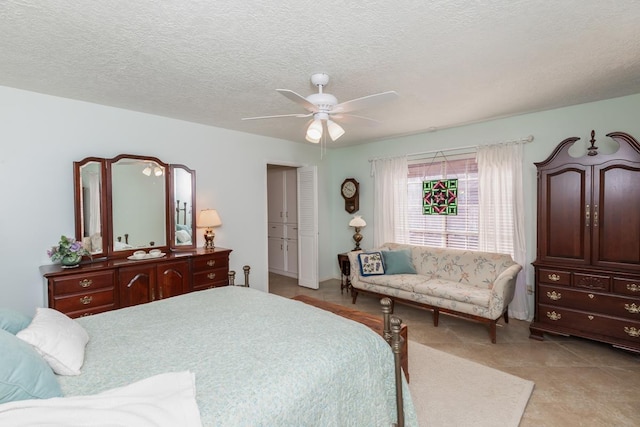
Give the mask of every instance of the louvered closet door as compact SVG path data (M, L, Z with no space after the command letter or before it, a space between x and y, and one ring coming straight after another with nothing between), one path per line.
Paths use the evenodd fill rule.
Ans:
M607 268L640 270L640 164L631 162L619 162L611 167L606 164L594 166L594 177L592 225L593 251L592 264Z
M538 215L539 226L543 231L538 233L538 261L559 263L575 265L588 265L590 261L590 225L588 220L590 215L588 211L591 205L591 168L578 165L565 166L564 167L540 171L538 187L539 195Z
M317 169L315 166L309 167L301 167L297 169L298 193L297 191L298 207L298 284L301 286L317 289L319 288L318 258L318 212Z

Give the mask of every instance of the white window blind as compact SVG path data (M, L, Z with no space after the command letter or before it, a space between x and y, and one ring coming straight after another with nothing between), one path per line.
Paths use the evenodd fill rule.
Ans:
M409 161L408 170L408 193L407 200L409 239L410 244L439 247L478 250L479 210L478 185L478 169L474 154L469 154L469 158L441 159L430 159ZM422 182L426 180L458 178L458 215L422 215Z

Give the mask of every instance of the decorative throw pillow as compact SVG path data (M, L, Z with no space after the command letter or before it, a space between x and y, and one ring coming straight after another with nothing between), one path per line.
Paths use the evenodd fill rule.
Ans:
M63 396L58 382L51 368L37 352L28 344L5 330L0 330L0 404L19 400L34 399L43 399Z
M45 308L37 308L35 317L28 327L18 333L17 337L34 346L37 351L51 367L56 374L63 375L79 375L83 364L85 347L89 339L88 334L81 325L64 314L53 309Z
M385 267L385 274L389 275L400 274L417 274L416 270L412 262L410 249L402 249L398 250L381 251Z
M11 309L7 308L0 308L0 329L6 330L14 335L29 325L32 319L28 316Z
M359 253L358 258L360 265L360 274L363 276L380 275L384 275L385 273L384 265L382 257L381 252L377 251L375 252L367 252Z

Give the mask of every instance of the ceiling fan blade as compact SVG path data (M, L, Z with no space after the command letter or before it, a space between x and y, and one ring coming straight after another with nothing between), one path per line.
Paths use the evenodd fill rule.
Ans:
M397 98L398 94L394 91L390 91L381 93L374 94L344 102L336 105L332 110L332 112L340 113L345 112L350 112L356 110L375 107Z
M303 114L299 113L297 114L291 114L277 115L263 116L253 117L243 118L240 120L254 120L265 119L273 118L294 117L302 117L302 118L306 117L310 117L313 113Z
M304 97L290 90L286 89L276 89L278 92L292 101L300 105L309 111L314 112L318 112L317 106L310 102Z
M331 112L330 115L333 118L342 122L347 122L365 121L371 124L378 124L382 122L379 120L363 116L351 114L335 113Z

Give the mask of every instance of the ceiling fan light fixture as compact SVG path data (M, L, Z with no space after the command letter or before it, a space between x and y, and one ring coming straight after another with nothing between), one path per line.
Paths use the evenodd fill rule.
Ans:
M343 135L344 135L345 131L340 125L335 122L331 120L327 120L327 127L329 135L332 141L335 141Z
M306 133L306 137L307 141L315 143L319 142L322 136L323 130L322 123L320 119L316 118L309 126Z

